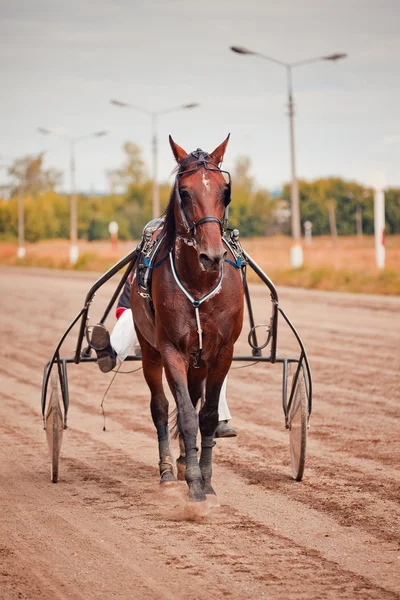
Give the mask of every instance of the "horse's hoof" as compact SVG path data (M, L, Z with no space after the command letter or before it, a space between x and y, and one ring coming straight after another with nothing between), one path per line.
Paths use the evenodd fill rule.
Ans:
M203 490L206 495L207 500L209 503L210 508L213 508L220 507L220 504L217 497L216 493L208 479L204 480L204 478L202 483L203 487Z
M198 502L189 500L185 505L184 512L184 517L189 520L195 520L204 518L208 515L210 508L209 504L206 500Z
M186 466L186 462L180 462L180 461L179 457L176 462L177 474L177 479L180 481L185 481Z
M213 494L206 494L207 501L209 505L210 508L216 508L220 507L220 504L218 499L215 493L211 493Z
M174 474L170 471L167 471L163 473L160 478L160 484L165 485L169 485L173 484L177 482L177 480Z
M203 489L202 481L197 479L188 483L189 487L188 497L188 501L191 502L198 503L206 501L206 495Z

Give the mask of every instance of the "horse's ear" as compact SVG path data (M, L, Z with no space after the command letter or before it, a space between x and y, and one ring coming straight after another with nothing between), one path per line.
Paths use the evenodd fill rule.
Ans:
M230 133L228 135L224 142L221 143L210 155L211 161L218 165L222 163L226 149L230 137Z
M174 141L171 136L170 134L169 136L169 142L175 158L178 163L180 163L183 159L187 157L188 155L183 148L182 148L177 144Z

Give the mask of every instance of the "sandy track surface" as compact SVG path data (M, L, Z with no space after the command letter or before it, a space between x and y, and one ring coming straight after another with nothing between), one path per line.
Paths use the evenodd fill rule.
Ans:
M51 484L48 454L40 414L41 372L63 330L79 310L95 275L2 267L0 271L1 300L0 505L0 597L6 599L179 599L226 598L241 599L400 598L399 490L400 476L400 380L400 299L282 289L280 302L302 335L311 360L315 385L314 405L305 478L300 484L291 480L287 433L284 429L281 405L281 366L266 365L230 371L228 397L238 438L219 441L215 453L214 483L222 506L200 522L184 519L185 483L163 491L158 484L157 441L149 413L149 394L141 373L118 375L106 399L107 429L105 433L99 404L112 375L102 375L94 364L69 367L70 398L69 429L65 432L58 485ZM268 294L254 285L252 292L258 322L265 322L269 315ZM296 349L291 334L280 324L279 355L293 355ZM112 290L110 284L97 296L92 313L94 323ZM71 355L76 333L68 341L65 353ZM244 352L246 335L242 335L237 351Z

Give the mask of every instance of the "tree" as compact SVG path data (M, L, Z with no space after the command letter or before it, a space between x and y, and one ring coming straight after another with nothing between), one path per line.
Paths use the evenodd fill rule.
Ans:
M240 232L243 237L261 235L265 235L269 224L271 223L273 215L276 209L276 202L270 198L267 190L261 189L257 189L254 179L250 173L251 167L251 162L248 156L239 156L235 162L232 178L232 202L229 208L229 223L232 228L239 228Z
M386 232L389 234L400 233L400 189L393 188L388 190L385 195L385 205L386 227Z
M24 194L28 194L35 198L39 193L54 190L57 186L61 184L62 178L62 173L55 169L44 169L43 162L44 152L37 155L29 155L16 159L8 169L8 174L12 180L10 187L10 197L16 195L22 190Z
M233 175L233 179L235 187L240 188L245 191L250 195L252 193L254 186L254 180L250 173L251 167L251 161L249 157L243 155L236 158L234 165Z
M145 163L142 156L142 149L136 144L127 140L123 147L124 152L126 156L123 164L120 168L108 171L107 175L110 181L111 186L113 193L117 190L127 192L131 186L143 184L146 178L146 170Z
M363 230L367 233L373 233L373 201L371 192L355 182L335 177L323 178L309 182L299 179L300 210L302 224L309 219L313 225L313 234L318 235L331 233L334 244L338 235L353 235L360 230L360 210L357 206L362 206L363 214ZM290 188L288 183L284 188L283 198L290 200Z
M337 246L337 235L336 212L337 203L334 191L335 185L335 179L320 179L315 182L318 195L321 203L327 209L328 215L330 232L332 239L332 245Z

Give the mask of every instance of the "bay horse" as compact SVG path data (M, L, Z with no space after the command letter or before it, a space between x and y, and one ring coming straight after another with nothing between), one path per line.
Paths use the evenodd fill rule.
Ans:
M161 232L163 240L157 254L155 267L152 272L152 308L147 298L140 294L133 278L131 289L131 304L135 326L142 352L143 373L151 392L151 415L158 434L160 478L161 483L176 481L170 445L168 422L168 402L163 389L162 374L164 368L169 386L176 402L178 431L182 442L178 465L186 465L185 476L188 487L188 501L219 505L212 484L212 449L215 444L214 436L218 423L218 403L222 385L231 365L234 344L241 332L243 319L243 290L242 277L228 246L223 240L226 224L227 205L230 201L230 176L227 184L221 166L229 137L209 155L199 149L190 155L170 138L170 144L177 163L176 178L164 216L164 222ZM201 453L198 461L197 435L199 426L201 435ZM198 414L195 407L203 395L202 405Z

